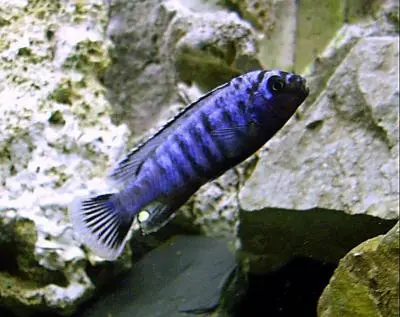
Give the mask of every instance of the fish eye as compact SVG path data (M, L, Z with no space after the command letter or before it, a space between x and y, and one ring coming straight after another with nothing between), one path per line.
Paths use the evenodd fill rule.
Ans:
M285 82L284 81L281 77L277 76L272 76L268 81L268 87L270 91L274 92L278 92L282 90L285 86Z

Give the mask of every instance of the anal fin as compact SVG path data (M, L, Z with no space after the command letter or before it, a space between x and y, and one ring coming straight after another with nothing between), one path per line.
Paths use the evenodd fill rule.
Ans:
M176 210L175 206L163 203L164 202L155 201L149 205L143 210L138 214L138 221L140 224L141 229L144 234L148 234L154 232L158 230L166 224L173 218L175 210Z

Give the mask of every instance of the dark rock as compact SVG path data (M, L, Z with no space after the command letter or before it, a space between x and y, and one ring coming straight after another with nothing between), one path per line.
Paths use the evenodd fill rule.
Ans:
M134 265L130 273L119 280L114 280L107 293L102 295L86 309L77 316L94 317L130 317L134 316L147 317L177 317L194 316L188 312L197 313L210 311L217 307L224 282L235 267L234 255L228 250L225 241L199 236L177 236L146 255Z
M236 303L235 312L228 317L264 316L273 317L317 317L316 306L320 295L327 284L337 264L335 263L325 263L307 258L297 258L283 266L277 270L266 274L247 274L248 288L242 299Z
M258 211L240 211L240 222L239 230L240 248L238 252L243 261L249 265L249 271L255 273L265 273L277 269L294 258L298 257L309 258L323 262L335 263L354 247L365 240L386 232L395 224L398 220L387 220L366 215L350 215L340 211L317 209L305 211L297 211L269 208Z

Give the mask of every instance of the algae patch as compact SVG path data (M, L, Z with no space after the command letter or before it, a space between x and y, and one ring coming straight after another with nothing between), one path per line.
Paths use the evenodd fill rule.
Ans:
M399 243L399 222L385 235L378 236L364 242L349 252L340 262L339 266L336 270L328 286L323 293L319 301L318 310L320 317L334 317L338 316L345 317L397 317L399 313L399 254L400 250Z

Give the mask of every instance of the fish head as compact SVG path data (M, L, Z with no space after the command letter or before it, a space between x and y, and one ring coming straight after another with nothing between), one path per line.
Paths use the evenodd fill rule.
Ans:
M257 111L258 121L270 121L271 117L275 117L277 120L286 122L294 114L297 109L303 102L309 94L309 89L305 79L301 76L294 73L286 72L279 70L272 70L270 71L265 71L258 85L258 91L253 95L257 96L254 100L253 104Z

